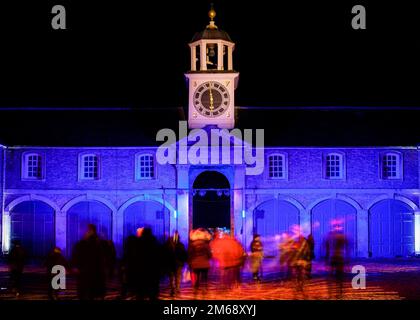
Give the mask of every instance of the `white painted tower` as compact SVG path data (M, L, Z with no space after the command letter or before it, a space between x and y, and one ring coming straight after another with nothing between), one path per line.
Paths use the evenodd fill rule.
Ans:
M189 88L189 104L188 117L189 129L202 128L208 125L216 125L220 128L225 128L230 129L234 127L235 121L234 94L237 84L239 73L234 71L233 66L233 52L235 45L232 41L227 33L219 29L215 24L214 19L216 15L215 11L212 7L209 12L210 22L208 26L201 32L196 33L189 45L191 50L191 63L190 70L185 75L188 80Z

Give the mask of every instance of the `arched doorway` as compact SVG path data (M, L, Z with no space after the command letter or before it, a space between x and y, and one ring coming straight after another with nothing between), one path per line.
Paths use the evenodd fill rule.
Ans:
M350 204L342 200L336 199L328 199L317 204L311 211L312 215L311 217L312 221L312 232L315 244L315 255L317 259L324 257L326 253L324 246L325 240L328 234L332 230L334 226L339 225L341 226L344 233L349 241L350 255L355 256L357 251L356 244L357 244L356 231L356 227L357 209Z
M45 258L49 251L53 248L55 243L54 228L54 209L47 204L41 201L36 200L34 201L25 201L20 203L13 208L10 213L11 219L11 240L20 240L21 243L29 258Z
M102 203L98 201L83 201L75 204L69 209L67 215L68 229L68 233L67 237L68 241L67 246L68 255L71 255L75 243L82 239L87 229L88 224L95 224L99 236L104 239L112 239L112 210Z
M124 211L124 239L136 233L137 228L144 227L150 227L154 235L160 240L164 240L165 234L169 233L169 210L160 203L153 201L138 201L128 206Z
M369 211L369 252L372 257L386 257L407 256L414 253L414 210L404 202L392 199L386 199L374 204Z
M253 214L254 224L253 232L262 236L264 244L264 250L266 255L276 255L278 251L278 238L281 234L286 233L291 231L291 226L299 224L299 209L294 205L288 201L277 199L272 199L259 204L254 210Z
M216 171L205 171L198 175L193 184L193 206L192 223L191 225L193 229L201 227L206 228L211 230L215 228L222 228L226 230L226 232L231 232L231 207L230 184L227 178L222 174Z

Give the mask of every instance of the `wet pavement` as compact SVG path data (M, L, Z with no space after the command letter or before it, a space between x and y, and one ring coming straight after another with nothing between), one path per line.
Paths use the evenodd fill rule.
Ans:
M299 299L322 300L328 299L377 300L420 299L420 259L414 259L364 260L353 261L347 271L342 296L338 296L334 283L330 281L327 270L323 264L318 262L314 263L312 278L305 282L303 292L297 291L294 280L282 281L276 259L265 259L264 264L264 274L261 282L254 282L246 266L243 271L242 284L236 288L229 290L223 290L220 285L218 272L215 268L210 271L208 288L205 292L201 290L194 295L190 282L182 283L179 295L171 297L167 279L162 279L160 299L172 299L189 300L196 299L219 300L284 300ZM8 289L8 275L6 266L0 265L0 300L48 300L46 276L43 269L35 266L27 266L24 273L22 294L18 298ZM351 284L352 280L351 266L362 265L366 270L366 289L353 289ZM67 300L77 299L75 276L70 274L67 278L67 288L60 293L60 299ZM108 290L105 299L110 300L120 299L120 286L117 278L108 282Z

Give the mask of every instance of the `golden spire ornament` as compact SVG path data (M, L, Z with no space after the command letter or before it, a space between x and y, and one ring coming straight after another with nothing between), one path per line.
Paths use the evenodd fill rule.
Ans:
M211 29L215 29L219 28L215 25L214 19L216 16L216 11L214 9L213 2L211 5L210 11L209 9L208 15L210 19L210 23L207 27L207 28Z

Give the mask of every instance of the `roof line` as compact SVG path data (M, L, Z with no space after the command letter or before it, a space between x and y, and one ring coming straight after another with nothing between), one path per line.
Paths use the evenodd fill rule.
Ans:
M236 109L243 110L420 110L420 106L354 106L338 105L336 106L235 106ZM101 111L119 111L142 110L162 110L171 109L171 110L183 108L183 106L171 107L82 107L78 106L70 107L59 107L61 106L53 107L36 107L26 106L14 107L0 106L0 111L20 111L24 110L33 111Z
M409 111L420 110L420 106L235 106L236 109L241 110L336 110L340 111L355 110L365 110L369 111L376 110L411 110ZM29 107L25 106L17 107L0 107L0 111L148 111L169 110L173 110L183 108L182 106L174 107L75 107Z
M269 150L277 150L281 149L285 150L298 149L362 149L406 149L411 150L420 148L420 145L415 146L414 145L410 146L268 146L262 148ZM157 149L161 146L157 145L151 146L43 146L17 145L5 147L9 149L92 149L153 149ZM262 147L257 147L253 146L253 148L257 149Z
M183 107L137 107L139 108L133 107L29 107L23 106L21 107L0 107L0 111L149 111L172 110L177 110Z
M369 111L376 110L420 110L420 106L270 106L236 106L235 108L239 110L336 110L340 111L357 110L365 110Z

